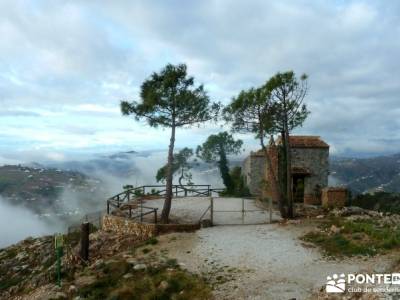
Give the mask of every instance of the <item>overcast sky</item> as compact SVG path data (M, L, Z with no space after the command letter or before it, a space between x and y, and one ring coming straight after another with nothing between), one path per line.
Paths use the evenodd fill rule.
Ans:
M190 74L206 87L212 99L226 103L241 90L260 85L278 71L294 70L297 74L308 73L310 89L305 101L312 113L298 134L321 135L331 146L331 154L362 153L383 153L400 151L400 57L400 1L226 1L222 0L206 1L34 1L2 0L0 4L0 155L9 162L21 155L57 159L62 159L65 152L84 153L126 150L167 149L170 132L153 129L128 117L122 117L119 108L119 100L137 100L140 84L154 71L158 71L168 63L186 63ZM178 131L177 146L195 146L219 128L212 124L204 127ZM249 150L258 147L251 136L243 137Z

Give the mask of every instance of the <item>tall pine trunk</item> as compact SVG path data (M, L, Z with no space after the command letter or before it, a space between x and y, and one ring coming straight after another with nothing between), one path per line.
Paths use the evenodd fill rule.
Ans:
M283 104L284 108L283 119L283 132L281 133L282 137L281 137L284 145L285 159L286 183L286 190L287 214L288 218L293 218L294 216L293 206L292 183L291 155L289 136L288 119L288 112L287 101L286 96L287 98L287 93L283 91Z
M168 223L169 219L169 213L170 215L172 196L173 190L172 186L173 182L173 172L172 168L173 162L173 155L175 139L175 123L171 128L171 134L169 147L167 164L166 185L166 192L164 204L161 216L161 222L165 224Z
M287 128L286 128L285 132L284 137L286 144L285 148L286 164L286 192L287 196L288 212L288 218L293 218L294 216L293 195L293 181L292 177L291 158L291 152L290 147L289 134Z
M289 218L293 218L294 214L293 209L292 180L291 163L291 156L290 147L289 136L285 130L281 132L281 136L283 147L283 151L284 157L283 164L285 175L285 179L284 184L285 182L285 200L287 207L287 217Z
M280 191L278 184L279 184L277 177L277 173L276 175L272 167L272 163L267 147L265 146L263 138L260 139L262 149L263 149L265 154L266 160L266 168L268 171L270 175L270 179L271 179L269 183L271 188L272 196L278 203L278 207L282 218L286 218L287 216L287 211L283 201L282 194Z

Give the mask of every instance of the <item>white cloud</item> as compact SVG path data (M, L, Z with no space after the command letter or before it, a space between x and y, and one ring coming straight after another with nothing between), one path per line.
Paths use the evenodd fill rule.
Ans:
M171 1L118 1L108 2L86 1L51 2L3 1L0 5L0 33L5 43L0 44L0 98L5 124L0 131L0 139L12 147L26 147L26 140L33 141L35 147L50 148L83 148L108 147L113 144L129 147L165 148L168 143L167 131L159 132L134 123L133 119L120 117L119 100L137 100L141 82L152 72L158 70L167 63L187 62L190 71L207 89L212 99L227 102L242 89L261 84L276 72L292 69L298 73L307 72L310 76L310 91L306 101L313 112L299 132L322 135L339 152L346 148L370 151L399 148L399 122L398 97L400 90L398 79L400 40L394 37L400 36L399 7L397 1L374 2L368 1L245 1L210 0L193 2ZM178 139L176 143L198 143L216 128L211 125L193 131L189 139ZM393 143L380 140L381 135L393 137ZM187 132L183 131L179 136L186 136Z
M62 109L64 110L68 110L76 112L83 112L100 113L104 113L121 114L120 110L118 106L107 106L95 104L87 103L83 103L85 104L81 104L74 106L66 106Z

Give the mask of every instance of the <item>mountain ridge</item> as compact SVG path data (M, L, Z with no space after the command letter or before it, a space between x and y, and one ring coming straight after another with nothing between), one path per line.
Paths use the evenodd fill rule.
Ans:
M330 168L331 176L336 178L345 185L355 194L382 191L400 193L400 153L395 153L397 154L383 155L374 157L362 158L332 157L330 161Z

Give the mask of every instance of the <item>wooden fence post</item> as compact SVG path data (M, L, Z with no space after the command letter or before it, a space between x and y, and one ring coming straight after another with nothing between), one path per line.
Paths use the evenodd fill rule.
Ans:
M86 222L81 224L81 244L80 255L83 261L87 262L89 258L89 231L90 223Z

